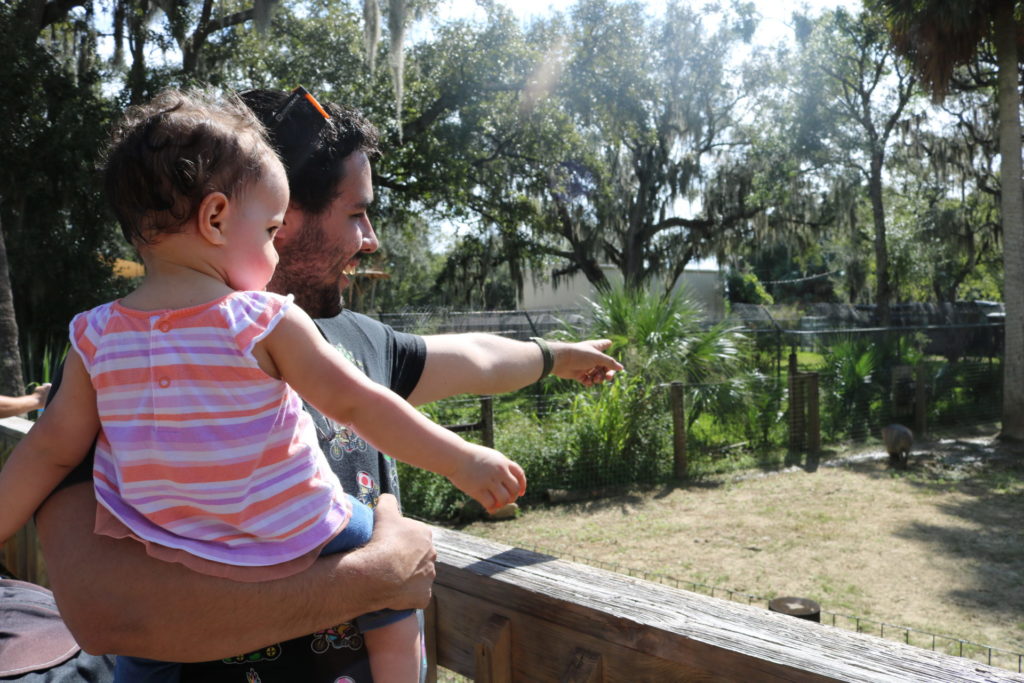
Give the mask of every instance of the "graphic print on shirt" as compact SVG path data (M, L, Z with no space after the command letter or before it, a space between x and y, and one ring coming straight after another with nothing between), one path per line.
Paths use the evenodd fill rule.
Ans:
M330 426L333 433L327 453L332 460L340 462L345 456L355 453L367 453L370 449L369 445L346 425L339 424L324 416ZM334 348L362 372L366 373L365 364L359 361L343 346L335 343Z
M250 668L246 673L246 683L262 683L262 680L259 675L254 669Z
M364 453L368 451L369 447L367 443L346 425L340 425L327 418L333 430L333 436L330 442L329 455L334 461L341 461L346 455L350 455L354 453Z
M346 648L352 650L359 650L363 645L364 641L363 637L354 624L346 622L329 629L319 631L313 634L310 646L312 651L317 654L325 654L330 648L339 649Z
M383 464L390 487L388 492L395 496L400 500L400 492L398 468L396 462L392 456L385 454L381 454L383 457Z
M358 471L356 477L358 491L353 495L361 502L371 508L376 507L380 494L380 488L377 482L371 474L365 471Z
M271 645L252 652L220 660L226 664L248 664L267 661L273 661L280 657L282 650L280 643Z

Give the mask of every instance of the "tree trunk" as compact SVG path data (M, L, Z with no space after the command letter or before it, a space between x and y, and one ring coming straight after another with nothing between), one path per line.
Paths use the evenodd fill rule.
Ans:
M24 394L24 386L20 353L18 327L16 322L6 249L3 234L2 225L0 225L0 395L17 396Z
M870 167L869 193L872 210L874 230L874 247L876 271L876 305L878 324L884 327L889 325L891 320L890 309L891 289L886 234L886 227L883 200L882 173L884 158L882 151L876 150L872 152Z
M1004 346L1002 426L1000 438L1024 441L1024 190L1022 186L1021 130L1019 117L1021 102L1019 91L1017 36L1018 25L1013 16L1014 4L1013 0L1003 0L997 4L994 26L998 65L998 87L1001 201L1001 215L1003 232L1005 327Z
M143 17L133 16L129 19L129 50L131 54L132 61L129 71L127 82L129 93L129 104L134 105L140 104L145 100L147 91L146 82L146 60L145 53L147 37L146 33L147 29L146 25L149 18L148 5L142 9Z

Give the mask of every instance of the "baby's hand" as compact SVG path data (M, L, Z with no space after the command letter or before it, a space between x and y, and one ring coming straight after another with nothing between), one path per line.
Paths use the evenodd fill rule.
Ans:
M461 460L457 469L449 478L456 487L479 502L488 512L492 512L512 502L525 493L526 485L526 477L521 467L496 450L469 443L470 448L466 458Z

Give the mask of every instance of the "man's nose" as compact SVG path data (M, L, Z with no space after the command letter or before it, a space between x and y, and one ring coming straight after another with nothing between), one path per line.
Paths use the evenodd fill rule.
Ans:
M371 222L367 219L363 230L361 251L368 253L375 253L379 248L379 241L374 230Z

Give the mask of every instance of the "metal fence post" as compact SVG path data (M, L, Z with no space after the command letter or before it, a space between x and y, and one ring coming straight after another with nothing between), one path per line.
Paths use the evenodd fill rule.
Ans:
M673 473L676 480L682 480L686 478L688 469L687 456L687 440L685 410L684 384L680 381L673 381L670 386L671 405L673 422L673 441L674 463Z
M926 368L923 363L919 363L915 369L914 425L913 430L918 439L923 437L927 429L927 401Z

